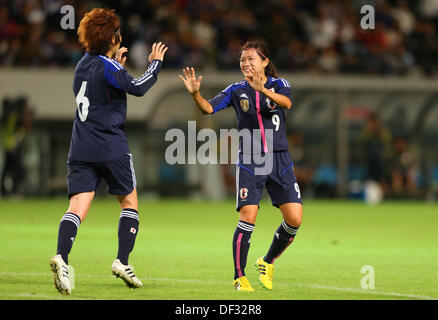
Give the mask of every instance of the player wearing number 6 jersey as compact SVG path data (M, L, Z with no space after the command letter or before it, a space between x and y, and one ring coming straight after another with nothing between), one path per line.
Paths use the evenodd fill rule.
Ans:
M138 288L142 286L141 281L135 276L133 267L128 264L128 258L134 246L139 224L137 190L132 156L129 150L125 129L127 106L127 94L143 96L157 80L167 47L161 42L153 44L148 60L150 64L148 68L140 78L133 78L124 67L127 49L120 46L122 39L119 19L113 10L97 8L85 14L78 29L79 41L87 51L77 65L74 73L73 90L77 105L68 158L68 173L67 177L70 205L60 222L58 234L57 254L50 259L50 267L54 274L55 287L63 294L71 294L71 286L69 277L68 256L76 236L79 225L84 221L95 193L99 186L102 178L106 181L109 193L117 196L121 209L118 230L118 250L117 257L112 265L112 274L123 279L130 288Z
M196 77L194 68L187 68L183 70L185 76L180 76L195 103L204 114L213 114L225 108L232 106L237 116L239 131L248 129L251 134L252 140L260 141L260 151L255 148L250 150L251 156L249 161L245 161L245 153L248 152L247 144L240 143L239 160L236 166L236 209L239 213L239 220L233 239L234 280L233 285L237 290L246 291L254 291L245 274L245 269L250 243L251 235L254 229L260 201L264 187L266 187L273 205L279 208L283 216L283 220L274 235L273 240L267 253L256 261L256 267L259 273L259 279L262 286L268 290L272 290L273 263L292 242L302 221L302 200L299 188L293 170L293 162L288 150L288 142L286 137L285 112L291 108L291 90L289 82L285 79L278 77L274 66L269 58L266 46L261 41L248 41L243 47L240 53L240 68L246 80L232 84L210 100L206 100L200 93L200 87L203 76ZM262 174L257 174L257 170L260 163L255 160L256 152L273 160L271 170Z

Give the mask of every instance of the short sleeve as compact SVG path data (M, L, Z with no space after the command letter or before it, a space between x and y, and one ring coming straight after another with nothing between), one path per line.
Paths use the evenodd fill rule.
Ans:
M282 94L290 99L291 99L291 88L290 84L286 79L282 78L278 78L276 81L277 87L276 93Z

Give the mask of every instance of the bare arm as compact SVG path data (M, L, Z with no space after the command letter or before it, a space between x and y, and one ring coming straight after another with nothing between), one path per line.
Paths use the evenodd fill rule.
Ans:
M290 99L284 95L282 94L276 93L267 89L264 86L263 89L261 92L263 94L268 97L268 98L279 106L281 107L289 110L292 106L292 103Z
M200 87L202 79L202 75L196 78L194 67L190 68L186 67L183 71L185 77L179 75L179 77L183 82L188 92L191 94L194 101L197 106L203 114L209 114L213 113L213 108L211 104L201 95L200 91Z

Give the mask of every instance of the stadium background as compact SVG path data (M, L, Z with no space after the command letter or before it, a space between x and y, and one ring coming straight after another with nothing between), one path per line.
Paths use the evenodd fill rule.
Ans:
M116 9L122 20L123 45L129 48L127 68L133 75L140 75L146 66L146 59L151 42L162 40L170 47L160 79L144 99L130 98L127 133L135 161L138 185L142 195L222 199L234 196L234 166L216 165L168 165L164 160L164 150L171 143L164 141L165 132L171 128L180 128L187 132L187 120L197 120L197 128L233 128L237 124L231 108L213 117L203 117L196 109L177 77L183 66L195 66L204 77L203 93L210 98L231 83L241 79L237 58L238 49L247 39L259 37L267 41L280 75L292 82L294 108L287 119L287 128L297 176L305 198L322 197L364 198L365 181L375 180L382 186L386 198L436 199L438 184L438 149L435 142L438 136L438 104L437 100L438 50L438 6L435 0L413 1L273 1L267 6L261 1L56 1L30 1L0 1L0 48L3 150L16 150L17 157L14 165L19 174L14 176L13 168L6 174L3 195L11 193L28 196L64 195L66 191L66 160L75 108L71 87L73 67L83 53L77 41L76 30L65 30L60 27L61 7L67 3L75 8L75 28L85 12L95 6L107 6ZM375 30L360 29L360 6L371 3L375 8ZM24 110L13 125L8 117L8 110ZM371 117L376 114L374 133ZM0 167L4 167L6 157L2 157ZM105 187L99 193L105 195Z
M6 169L0 203L0 299L404 299L437 299L438 238L436 233L438 184L438 0L398 1L226 0L120 1L0 0L0 91L1 111L0 170ZM203 76L202 93L209 98L230 84L242 80L237 55L241 45L251 37L262 37L270 46L271 56L281 75L291 82L294 108L287 115L287 133L305 205L303 225L293 246L276 262L275 289L268 294L257 288L254 295L240 295L231 288L232 271L231 239L235 224L234 165L167 165L164 156L168 143L164 137L168 129L179 128L186 132L189 120L196 121L197 128L227 129L236 127L235 113L230 108L210 117L204 117L196 108L178 76L184 66L194 66ZM76 287L71 297L61 297L53 287L47 261L55 250L59 220L67 208L66 161L76 105L72 91L74 66L82 54L75 30L63 30L60 25L60 8L67 4L75 8L75 28L85 12L94 7L106 6L116 9L122 20L123 45L129 48L127 70L137 77L143 73L149 48L154 41L164 41L169 47L158 82L143 98L128 97L127 135L134 161L140 197L141 229L131 261L146 289L130 291L109 274L117 242L118 204L102 184L85 223L81 227L69 260L76 270ZM281 220L265 194L251 244L248 265L264 252ZM375 7L375 30L360 29L360 7L366 4ZM374 266L376 274L375 291L361 287L362 266ZM379 200L377 183L384 194L384 203L371 207L362 200ZM255 285L257 274L248 267L249 280Z

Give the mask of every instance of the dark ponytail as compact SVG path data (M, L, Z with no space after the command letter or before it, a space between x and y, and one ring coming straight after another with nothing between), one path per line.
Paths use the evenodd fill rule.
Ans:
M256 50L261 59L264 60L268 58L270 54L266 45L263 41L259 40L250 40L245 43L242 48L239 54L239 58L244 50L252 48ZM278 74L274 64L273 63L271 59L269 59L269 62L265 69L265 74L266 76L270 76L276 78L278 78Z

